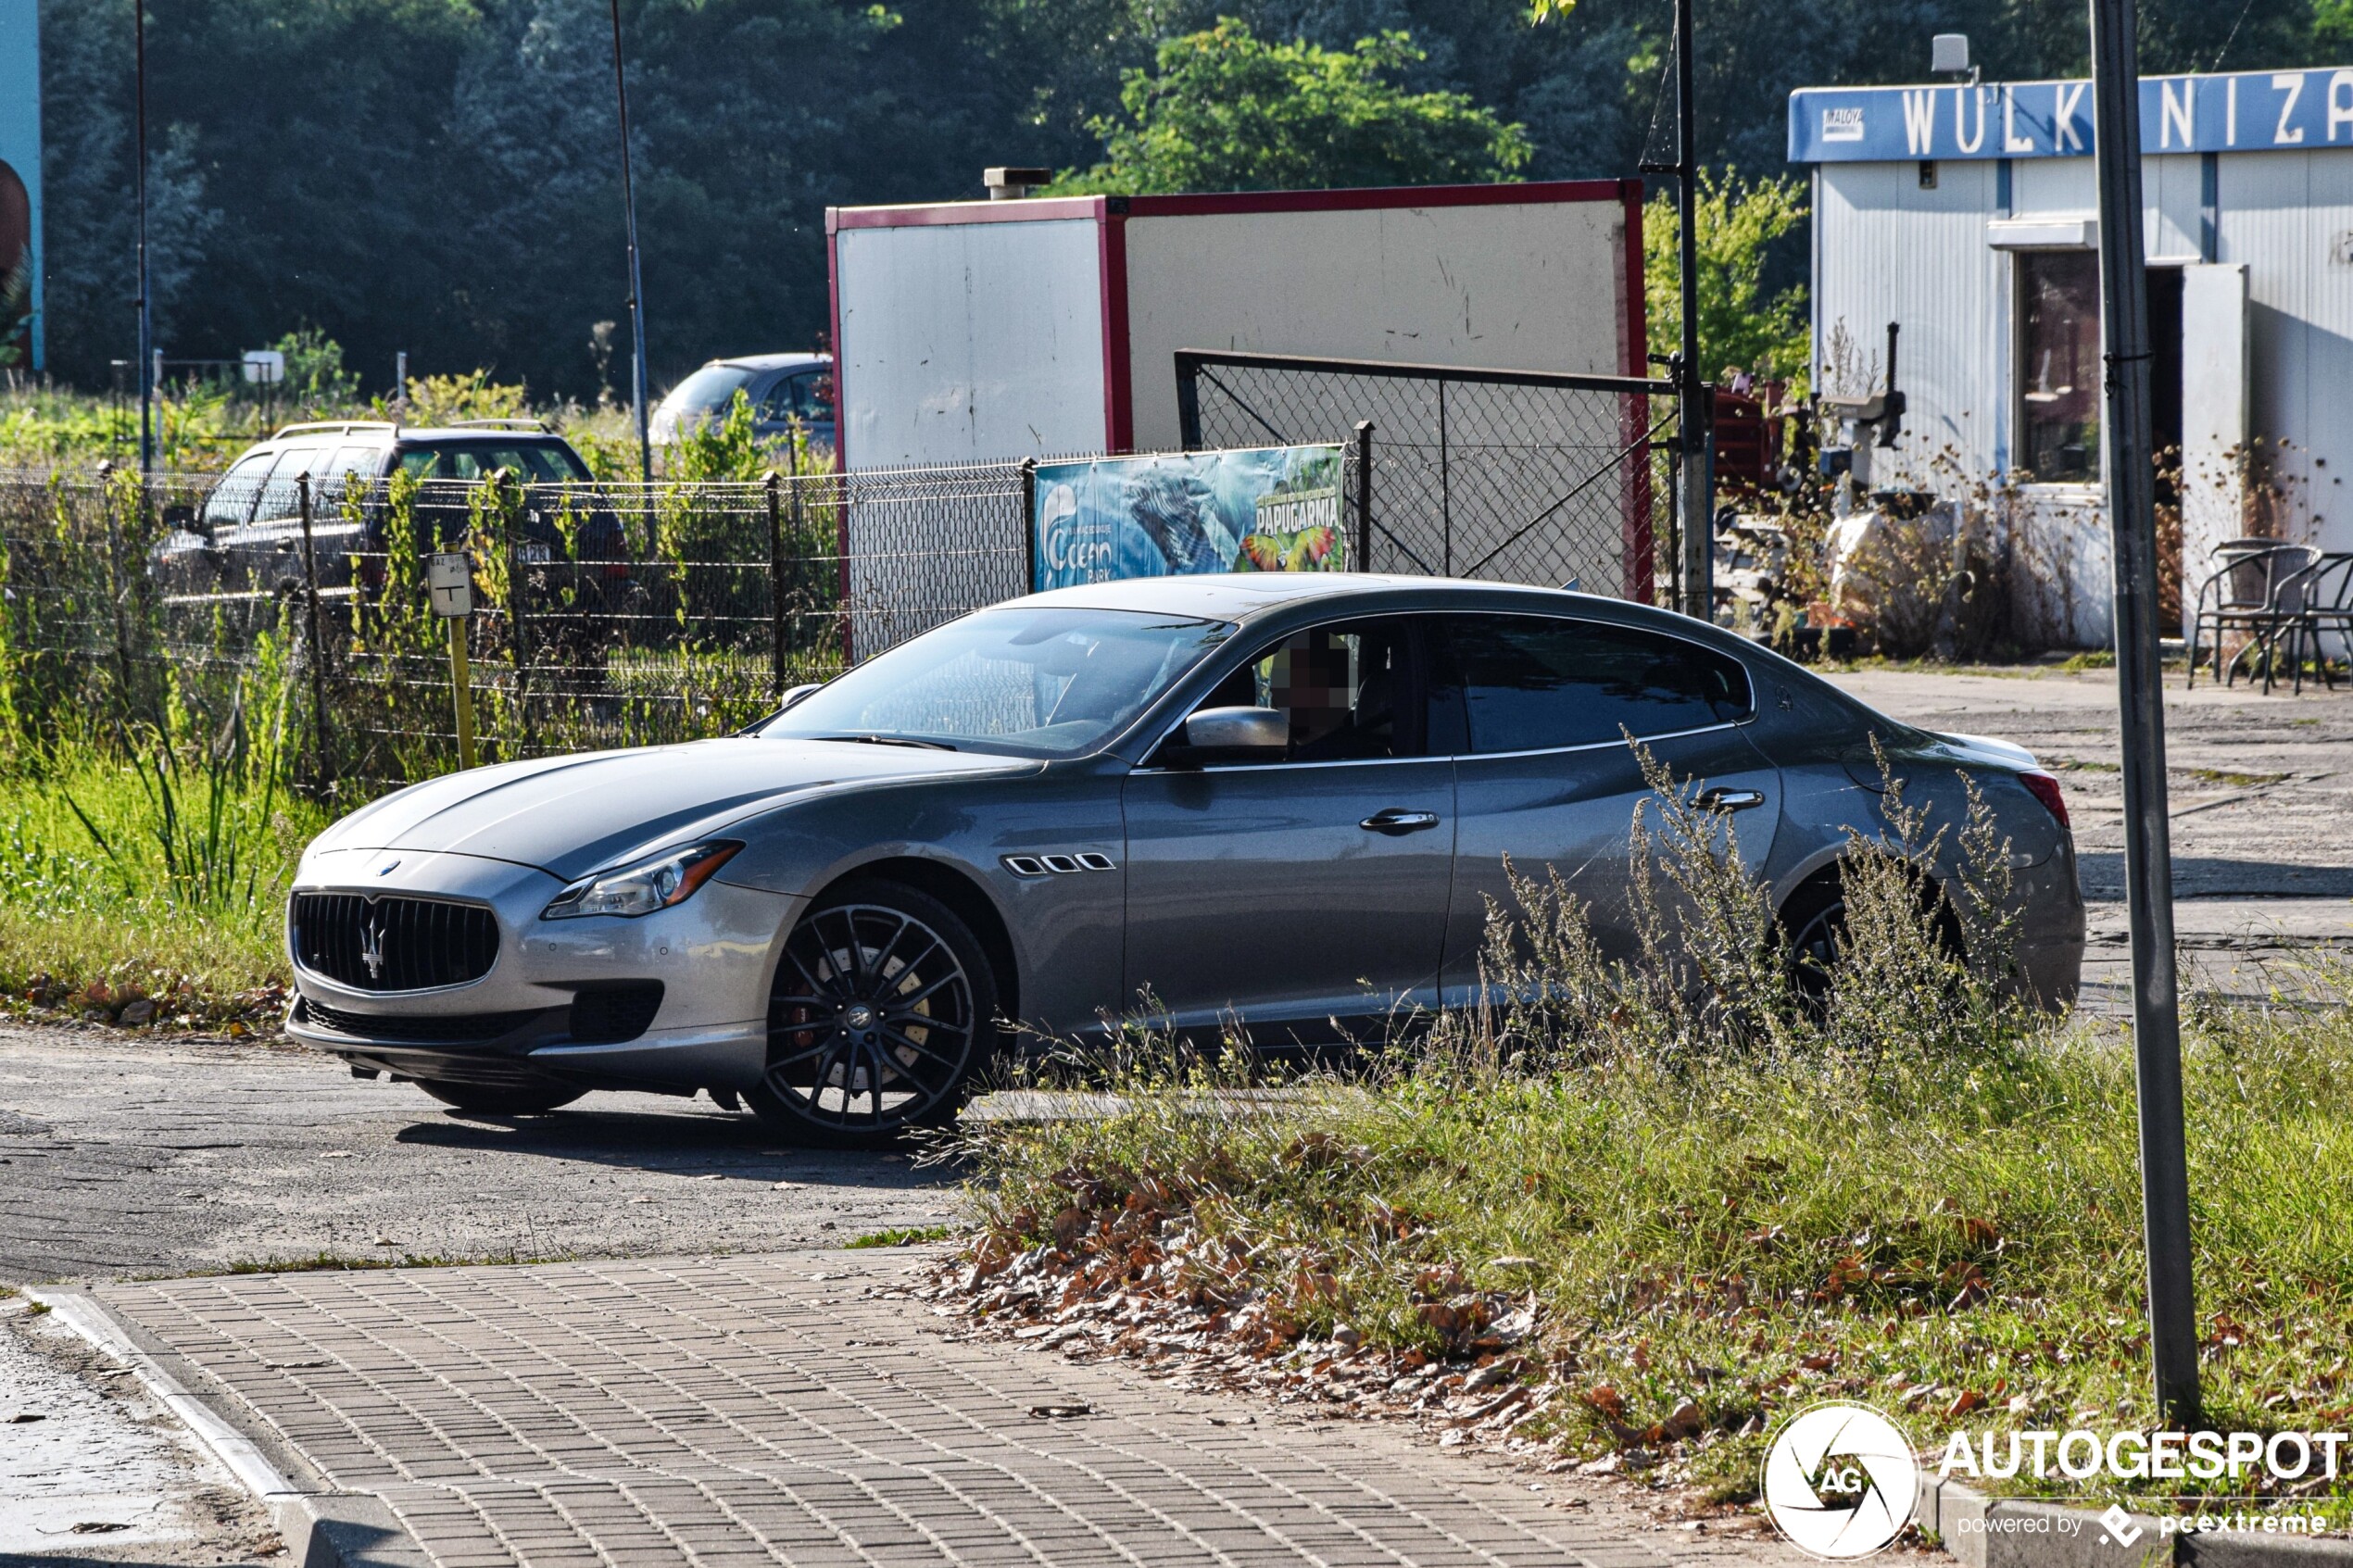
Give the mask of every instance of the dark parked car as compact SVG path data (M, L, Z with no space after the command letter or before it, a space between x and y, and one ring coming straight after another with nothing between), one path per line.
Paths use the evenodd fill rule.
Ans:
M440 550L459 548L472 520L465 481L482 481L504 470L522 486L524 509L519 553L527 566L570 559L593 582L625 583L630 573L626 531L610 503L596 491L586 464L566 440L534 420L484 420L414 429L383 421L343 421L289 425L242 455L198 506L165 515L170 528L151 557L156 577L169 598L270 598L299 593L305 583L298 478L311 477L313 558L321 589L335 595L381 586L386 549ZM414 538L388 538L385 498L391 477L402 472L421 481L413 505ZM567 498L578 520L575 542L568 548L558 520ZM345 505L355 486L362 498L356 520Z
M780 353L712 360L686 378L662 399L649 418L649 439L659 445L672 444L699 421L724 417L737 392L745 393L752 407L756 433L763 442L786 438L796 420L806 429L812 448L831 454L836 441L836 408L832 356L820 353Z

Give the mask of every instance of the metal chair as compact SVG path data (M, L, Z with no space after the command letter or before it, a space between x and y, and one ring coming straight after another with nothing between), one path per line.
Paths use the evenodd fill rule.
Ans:
M2353 552L2324 552L2298 573L2293 583L2282 583L2283 599L2293 599L2297 607L2296 621L2289 633L2289 657L2294 674L2294 690L2300 695L2305 649L2309 643L2317 672L2332 692L2336 686L2322 637L2334 631L2353 652Z
M2230 684L2249 652L2259 648L2263 656L2264 690L2268 696L2273 684L2278 638L2296 625L2302 604L2295 596L2302 587L2302 574L2320 558L2313 547L2267 539L2226 540L2208 554L2214 569L2199 585L2190 629L2188 683L2194 686L2203 633L2212 632L2213 677ZM2248 632L2250 639L2225 664L2221 645L2226 632L2235 629Z

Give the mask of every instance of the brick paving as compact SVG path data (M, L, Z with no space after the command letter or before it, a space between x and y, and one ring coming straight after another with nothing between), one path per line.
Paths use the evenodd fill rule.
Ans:
M108 1311L217 1382L221 1411L294 1452L325 1489L379 1497L444 1568L517 1564L1123 1564L1132 1568L1558 1564L1588 1568L1660 1568L1735 1555L1743 1562L1797 1561L1764 1540L1645 1530L1639 1515L1485 1460L1442 1454L1369 1425L1294 1420L1231 1398L1179 1393L1125 1369L967 1340L896 1288L910 1264L905 1254L804 1253L761 1257L206 1278L104 1286L94 1294Z

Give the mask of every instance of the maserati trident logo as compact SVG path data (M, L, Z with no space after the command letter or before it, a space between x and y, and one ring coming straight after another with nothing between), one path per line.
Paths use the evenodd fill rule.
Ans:
M384 960L385 923L381 920L363 920L360 928L360 957L368 971L371 980L381 980Z

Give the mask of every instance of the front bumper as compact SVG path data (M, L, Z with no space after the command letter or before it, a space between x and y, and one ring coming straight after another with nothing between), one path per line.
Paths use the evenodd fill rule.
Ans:
M804 900L714 880L677 908L635 920L604 917L546 922L537 917L562 884L547 872L474 856L357 849L313 855L294 891L427 897L485 906L497 920L500 947L488 972L468 984L400 993L371 992L344 985L296 964L296 993L285 1026L290 1037L353 1063L406 1077L502 1085L559 1081L585 1085L683 1091L754 1085L766 1069L767 998L776 955ZM614 1029L579 1030L582 994L659 985L659 1006Z

